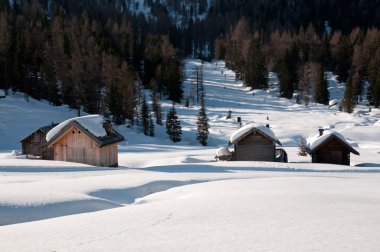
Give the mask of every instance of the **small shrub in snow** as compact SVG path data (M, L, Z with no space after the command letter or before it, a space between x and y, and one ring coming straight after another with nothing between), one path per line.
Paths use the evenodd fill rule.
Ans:
M307 156L306 147L306 143L305 139L302 138L301 141L298 152L297 151L298 156Z

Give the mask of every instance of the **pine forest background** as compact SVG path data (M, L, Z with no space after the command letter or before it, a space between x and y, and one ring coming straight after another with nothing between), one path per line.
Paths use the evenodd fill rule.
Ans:
M347 87L342 109L350 113L356 103L364 99L361 95L365 89L370 106L380 107L380 0L345 1L337 0L290 1L284 0L265 1L259 0L203 0L181 1L88 0L84 1L62 0L26 0L10 1L0 0L0 88L10 92L23 92L26 100L30 97L46 100L55 105L66 104L79 112L98 113L110 118L119 125L128 120L132 125L139 121L147 124L147 134L152 135L154 123L161 124L160 100L164 97L176 103L186 102L182 89L183 74L182 69L183 61L187 56L205 60L222 59L248 87L264 89L268 88L267 76L269 71L277 72L280 80L280 96L293 99L295 94L307 105L309 97L314 97L314 101L327 105L329 101L324 72L333 71ZM151 90L152 108L146 107L147 100L141 95L144 89ZM151 110L155 115L155 119L141 117L141 113L149 116Z

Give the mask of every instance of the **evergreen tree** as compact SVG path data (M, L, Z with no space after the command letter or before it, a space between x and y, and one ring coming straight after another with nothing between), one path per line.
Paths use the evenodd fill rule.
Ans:
M158 92L158 84L156 80L154 79L153 78L150 82L150 86L152 91L151 95L152 105L152 110L155 114L156 119L156 123L159 125L162 125L162 121L161 108L160 100Z
M207 145L209 130L208 118L206 112L205 106L205 102L204 97L205 99L205 93L203 85L201 85L200 98L201 106L198 114L197 123L197 140L201 145L206 146L208 146Z
M289 99L291 99L294 91L297 87L297 86L298 79L297 74L298 51L295 45L293 44L292 48L290 50L286 50L285 57L281 60L279 70L280 92L280 97L285 97Z
M171 58L173 59L170 59L163 65L162 70L162 75L164 86L165 84L166 91L168 95L168 99L174 102L180 103L182 98L183 93L182 86L182 81L180 65L180 61L175 58Z
M166 130L167 134L172 141L175 142L179 142L181 141L182 129L176 113L176 111L173 102L173 105L167 115L166 126Z
M155 126L153 120L152 114L150 112L148 116L149 124L149 136L153 137L155 134Z
M379 109L380 105L380 47L379 45L373 57L370 61L368 67L368 81L369 83L367 97L370 104Z
M355 103L355 99L353 93L351 82L351 80L348 80L346 83L346 89L344 94L343 105L343 111L348 113L352 113L354 108L356 104Z
M336 73L339 77L339 81L343 82L347 80L349 76L349 71L351 67L352 56L353 50L350 41L351 40L347 37L342 37L338 45L338 49L336 61Z
M331 53L330 42L328 36L328 34L324 34L322 40L322 44L321 49L319 55L319 61L323 68L329 70L331 70L331 64L332 58Z
M125 119L123 108L121 101L121 93L115 84L112 84L109 91L108 96L108 107L109 111L111 114L114 122L119 125L124 123Z
M143 97L142 103L140 109L140 118L139 122L140 124L140 128L143 133L148 136L150 135L150 114L148 106L144 94Z
M257 39L253 39L250 46L248 53L248 59L246 65L245 73L244 78L245 85L254 89L267 89L268 87L267 75L267 71L265 63L265 59L261 51L260 41Z
M328 86L327 79L326 81L324 74L324 70L322 66L319 71L319 81L316 88L315 101L318 103L328 105L329 99L329 95Z

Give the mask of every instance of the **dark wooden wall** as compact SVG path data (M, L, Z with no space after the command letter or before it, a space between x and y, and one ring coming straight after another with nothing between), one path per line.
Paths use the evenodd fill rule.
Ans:
M22 149L23 155L31 155L36 157L40 157L47 160L52 160L54 156L53 150L51 148L47 148L46 134L40 130L33 132L32 134L22 141Z
M269 139L264 136L258 132L254 131L249 135L235 144L235 160L238 161L275 161L275 144Z
M350 165L350 150L336 139L331 139L331 140L327 142L320 147L316 152L312 154L312 162L315 163L326 163L337 164Z

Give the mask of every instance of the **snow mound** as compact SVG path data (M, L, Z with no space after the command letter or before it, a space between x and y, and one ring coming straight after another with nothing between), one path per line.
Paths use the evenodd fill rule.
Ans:
M61 131L65 126L74 121L75 121L85 128L96 137L102 137L108 135L103 127L103 117L99 115L86 115L88 116L77 117L69 119L59 124L48 132L46 136L46 140L49 141Z
M235 142L242 137L252 130L255 129L259 131L265 135L275 140L276 140L276 138L274 133L272 130L265 126L260 124L251 123L244 126L233 133L230 138L230 143L234 143Z
M228 156L232 155L232 154L227 147L222 147L218 148L216 152L216 156L220 157L223 156Z
M329 101L329 106L331 107L337 105L341 103L341 100L339 99L334 99Z
M380 127L380 120L378 121L373 125L378 126Z
M10 153L6 153L0 154L0 159L14 159L20 156L21 154L17 151L14 150Z

